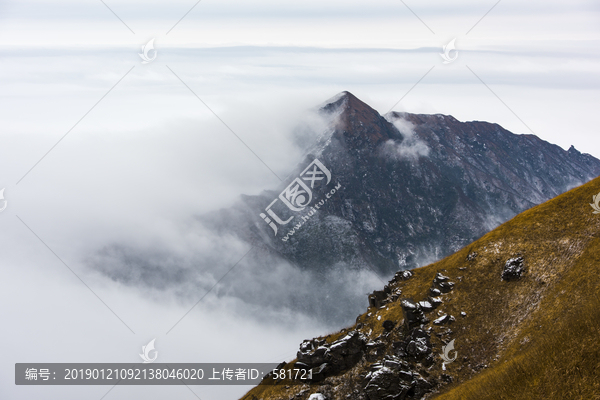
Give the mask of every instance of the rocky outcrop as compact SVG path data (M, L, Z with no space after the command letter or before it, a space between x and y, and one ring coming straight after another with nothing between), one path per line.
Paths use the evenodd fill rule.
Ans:
M393 343L394 353L395 354L400 357L405 357L411 360L422 362L426 365L431 365L433 362L431 342L430 334L426 330L419 328L412 328L404 339Z
M449 278L440 273L437 273L436 277L434 278L433 283L432 290L435 289L439 290L440 293L446 293L451 292L454 286L454 283L449 281Z
M424 314L432 311L443 303L438 297L431 297L418 302L408 299L398 299L404 314L404 324L399 324L395 321L387 319L382 322L383 332L379 337L368 341L367 336L359 331L364 328L362 323L357 323L356 329L349 332L342 338L329 343L324 339L305 340L300 346L294 368L312 370L312 382L329 385L329 378L342 374L361 363L369 363L369 373L363 377L362 389L349 398L362 400L420 399L437 385L436 380L423 377L422 373L434 365L435 361L431 339L432 328L424 328L430 321ZM449 277L439 274L434 278L434 285L440 286L449 283ZM391 285L387 285L385 290L379 292L388 296L378 298L382 302L390 302Z
M380 362L372 364L369 372L365 379L367 383L364 389L369 400L389 400L420 399L435 386L424 379L417 373L413 371L408 363L394 356L387 356Z
M352 331L344 337L330 344L322 340L306 340L300 345L300 349L297 354L297 360L295 367L301 369L313 369L313 381L317 382L322 380L331 375L336 374L353 366L362 359L363 354L366 349L367 340L362 334L357 331Z
M384 290L377 290L372 293L368 296L369 304L370 307L379 308L383 307L384 305L397 300L400 296L402 292L401 289L396 289L392 290L390 284L389 284L384 287ZM403 271L400 275L396 273L396 277L389 283L392 283L397 276L403 276L402 280L408 279L412 274L408 271Z
M332 382L326 379L341 374L362 362L370 363L368 374L364 376L363 390L354 391L355 395L348 398L359 400L383 400L420 399L437 385L435 379L423 377L422 372L426 374L426 369L432 367L435 361L431 339L432 328L425 328L430 321L424 314L431 312L443 303L440 297L431 297L418 302L408 299L398 299L404 313L404 325L388 319L381 322L385 332L373 340L368 341L366 336L359 331L363 327L363 323L357 323L356 330L350 331L342 338L330 343L323 339L305 340L300 346L294 368L312 370L312 383ZM390 283L384 290L371 294L379 303L370 305L375 306L391 302L390 295L393 291ZM453 286L448 277L438 272L433 281L433 287L452 291ZM433 323L448 323L455 318L445 314ZM410 278L409 274L402 274L400 280ZM400 340L391 339L400 337Z
M502 274L502 280L509 281L516 280L520 279L525 270L524 265L524 261L523 257L519 257L515 258L512 258L506 261Z
M380 291L375 291L371 294L370 294L368 298L369 300L369 306L372 307L379 308L386 304L389 293L390 292L386 293L385 289Z
M403 299L401 302L402 309L405 317L405 324L408 329L427 323L428 319L425 317L424 312L419 303L417 303L409 299Z

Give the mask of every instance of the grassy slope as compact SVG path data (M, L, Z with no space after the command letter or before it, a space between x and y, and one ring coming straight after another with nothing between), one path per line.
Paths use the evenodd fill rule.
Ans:
M600 214L593 214L589 204L594 194L600 192L600 177L556 198L522 213L458 252L438 262L414 270L413 279L393 285L402 289L402 298L425 299L435 273L442 272L456 283L454 291L444 296L444 303L440 309L455 316L456 320L450 327L453 332L445 340L456 339L457 361L447 366L447 373L454 378L453 383L440 387L435 399L600 399ZM374 338L384 332L380 322L388 318L399 322L403 317L399 302L394 302L386 309L371 309L357 319L366 325L360 330ZM276 386L257 386L243 398L285 399L302 388L295 385L286 389L284 382ZM521 255L525 260L526 272L519 281L506 282L499 279L506 259ZM362 362L340 378L329 378L333 386L343 381L350 386L359 385L357 375L365 370L369 363ZM443 344L436 335L431 335L435 354L439 354ZM441 373L441 360L436 357L436 365L428 372L435 377ZM345 333L339 332L329 336L327 340L335 340ZM479 255L471 262L465 259L473 251ZM434 333L447 329L434 327ZM319 390L315 385L307 394ZM467 312L466 318L459 315L461 311Z

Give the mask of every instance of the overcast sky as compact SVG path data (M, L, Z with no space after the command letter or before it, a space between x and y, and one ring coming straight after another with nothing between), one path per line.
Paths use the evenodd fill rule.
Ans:
M372 1L311 0L299 2L218 0L122 1L0 0L0 186L9 205L0 215L0 296L4 351L0 372L1 399L102 398L108 387L15 388L12 375L15 362L135 362L141 346L155 337L163 361L276 361L293 358L299 342L327 328L301 316L296 323L278 321L268 326L252 317L226 312L226 305L209 303L187 317L179 332L164 333L193 303L119 286L85 268L85 259L108 243L177 243L180 228L191 216L230 205L241 193L254 194L275 186L302 157L291 133L309 109L342 91L349 90L383 114L390 110L450 114L463 121L482 120L497 123L515 133L533 133L566 149L571 145L600 158L596 113L600 105L600 3L593 1ZM184 386L158 390L116 388L105 399L171 396L196 399ZM63 264L74 270L134 331L133 335ZM226 398L241 393L195 387L202 400ZM456 39L457 60L445 65L439 53L451 39ZM141 47L153 38L157 59L142 65Z

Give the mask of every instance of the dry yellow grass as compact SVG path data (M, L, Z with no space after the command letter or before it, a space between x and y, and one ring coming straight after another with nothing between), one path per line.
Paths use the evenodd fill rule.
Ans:
M455 289L444 297L443 311L456 316L456 321L450 326L459 358L447 367L447 373L454 378L453 383L438 387L437 392L429 397L442 400L471 399L600 399L600 214L593 214L589 204L594 194L600 192L600 177L556 198L522 213L458 252L436 263L413 270L414 275L411 279L393 284L393 289L402 288L402 298L424 299L436 273L441 271L455 282ZM374 339L384 331L380 321L387 319L399 321L404 318L398 301L388 305L387 309L369 309L357 319L365 325L360 330ZM282 382L276 386L261 385L251 390L243 399L287 399L300 390L302 386L285 386L290 383ZM346 389L360 387L358 374L365 371L369 363L363 361L351 370L325 381L332 385L343 383L340 399ZM507 282L500 279L505 260L517 256L524 256L526 271L520 280ZM441 375L441 360L437 358L435 366L429 372L433 377ZM438 354L443 344L436 335L432 335L434 353ZM344 331L327 336L329 341L339 338ZM318 390L318 384L314 384L307 393L303 398ZM479 253L473 261L467 261L467 255L473 252ZM467 313L466 317L459 317L461 310Z

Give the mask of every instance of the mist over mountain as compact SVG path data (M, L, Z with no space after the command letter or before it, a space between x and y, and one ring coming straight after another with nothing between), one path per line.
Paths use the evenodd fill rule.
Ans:
M107 246L89 259L90 265L113 279L127 284L171 291L193 298L212 290L212 295L236 297L251 306L283 315L289 309L335 324L347 323L366 303L366 294L399 270L414 268L437 260L458 250L519 213L600 175L600 160L571 148L566 151L533 135L517 135L489 122L460 122L451 116L392 112L383 116L348 92L343 92L318 107L314 121L299 130L299 140L307 146L306 157L276 190L268 190L253 196L243 195L234 206L190 219L189 225L181 228L181 237L176 244L153 244L146 247L118 244Z

